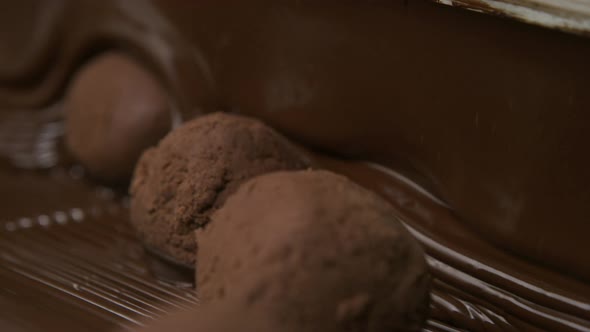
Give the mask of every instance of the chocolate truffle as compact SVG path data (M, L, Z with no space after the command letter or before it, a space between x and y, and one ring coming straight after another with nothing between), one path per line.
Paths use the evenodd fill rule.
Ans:
M166 91L159 84L154 76L135 61L122 53L111 52L99 55L83 67L74 77L64 97L65 123L65 143L70 153L94 176L105 181L116 182L128 180L142 152L148 147L156 144L171 128L172 116Z
M282 136L259 121L235 115L220 113L213 113L190 121L173 131L161 141L159 145L146 151L141 158L135 172L131 188L131 221L146 246L154 251L179 263L194 267L196 248L193 230L208 223L211 215L243 181L257 175L269 172L286 169L300 169L308 167L308 163L303 155Z
M211 224L195 232L199 247L197 263L197 291L204 305L238 300L244 306L271 316L285 328L303 331L419 331L428 312L430 278L422 249L397 218L391 205L373 193L355 184L346 178L327 171L308 171L278 172L257 177L243 184L213 216Z
M176 312L154 322L146 322L147 327L138 329L136 331L145 332L255 332L308 332L283 328L278 322L272 320L272 317L262 312L251 310L255 308L244 307L236 302L225 302L208 305L202 305L186 310L180 312Z

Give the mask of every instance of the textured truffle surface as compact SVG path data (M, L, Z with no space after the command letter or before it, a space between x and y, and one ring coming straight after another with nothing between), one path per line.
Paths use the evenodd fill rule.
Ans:
M83 67L74 77L64 99L65 121L65 144L72 155L96 177L111 182L129 181L138 158L145 149L156 144L171 128L172 117L166 92L153 75L129 57L121 53L112 52L99 55Z
M430 278L422 249L396 217L392 207L378 196L343 177L326 171L299 171L295 172L278 172L257 177L244 183L213 216L211 224L195 233L199 246L197 265L197 290L204 305L238 300L244 306L269 315L286 328L304 331L419 331L428 312Z
M142 156L135 171L131 189L132 200L131 207L131 220L140 237L148 247L182 264L194 266L196 246L193 230L210 222L210 216L243 181L260 174L285 169L298 169L307 168L308 164L304 156L281 135L257 120L223 113L214 113L190 121L173 131L161 141L159 145L145 152Z
M154 322L148 322L148 326L137 330L141 332L305 332L282 327L278 322L272 320L270 316L258 311L240 305L236 302L229 302L225 301L221 303L197 306L181 312L176 312Z

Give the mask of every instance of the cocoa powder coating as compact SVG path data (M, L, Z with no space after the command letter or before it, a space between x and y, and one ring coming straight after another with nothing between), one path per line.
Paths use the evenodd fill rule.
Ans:
M388 331L420 331L428 311L430 278L422 249L397 218L394 210L386 201L342 176L326 171L308 171L278 172L257 177L244 183L212 217L212 223L195 233L199 246L197 265L197 291L203 305L238 301L243 306L270 316L284 328L302 331Z
M131 187L131 221L146 246L159 253L181 264L194 266L196 247L193 231L209 223L211 214L221 206L225 200L243 181L260 174L285 169L300 169L308 167L308 163L303 155L283 137L260 121L240 116L221 113L214 113L190 121L173 131L162 140L159 145L146 151L142 156L135 171Z

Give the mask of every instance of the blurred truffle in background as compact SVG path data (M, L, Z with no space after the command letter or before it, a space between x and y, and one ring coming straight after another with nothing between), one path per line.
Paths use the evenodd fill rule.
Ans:
M65 145L74 158L84 166L92 176L107 182L125 182L131 177L134 167L142 152L147 148L156 144L172 127L172 113L167 93L153 74L132 58L116 51L96 55L75 74L67 89L64 101L66 135Z

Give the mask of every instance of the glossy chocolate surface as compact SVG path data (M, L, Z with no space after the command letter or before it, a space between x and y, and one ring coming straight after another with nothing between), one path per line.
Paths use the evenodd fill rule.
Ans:
M250 4L236 11L221 10L216 6L198 8L192 30L209 62L217 85L219 103L225 107L258 116L303 142L325 151L376 161L388 166L402 163L424 177L424 184L452 207L465 223L500 246L565 270L587 280L590 276L590 265L587 260L579 261L572 251L590 252L585 239L590 230L590 190L590 159L582 151L590 139L585 118L590 105L585 83L590 72L590 42L584 39L522 26L484 16L455 11L420 2L411 2L405 8L402 2L396 5L314 5L302 6L276 5L257 8ZM220 21L228 22L215 31L210 28ZM557 220L566 227L554 227ZM247 21L249 28L238 28Z
M590 39L421 1L387 2L229 1L223 5L206 1L194 3L164 1L133 3L121 0L102 2L83 1L27 2L0 11L13 32L1 38L4 50L0 63L0 105L6 113L23 112L36 119L44 108L59 101L66 83L82 62L102 51L115 48L130 53L159 77L185 119L217 108L257 116L304 145L330 155L374 162L383 165L325 160L317 163L346 175L386 197L429 252L429 262L437 278L432 319L427 329L444 331L446 327L469 329L590 331L590 245L586 238L590 231L590 159L584 151L590 136L588 126L590 103L587 84L590 73ZM29 217L41 202L17 201L8 189L3 189L12 199L9 210L20 206L18 213L0 215L3 219ZM0 145L2 153L10 156L11 146ZM63 196L55 203L70 205L69 198Z

